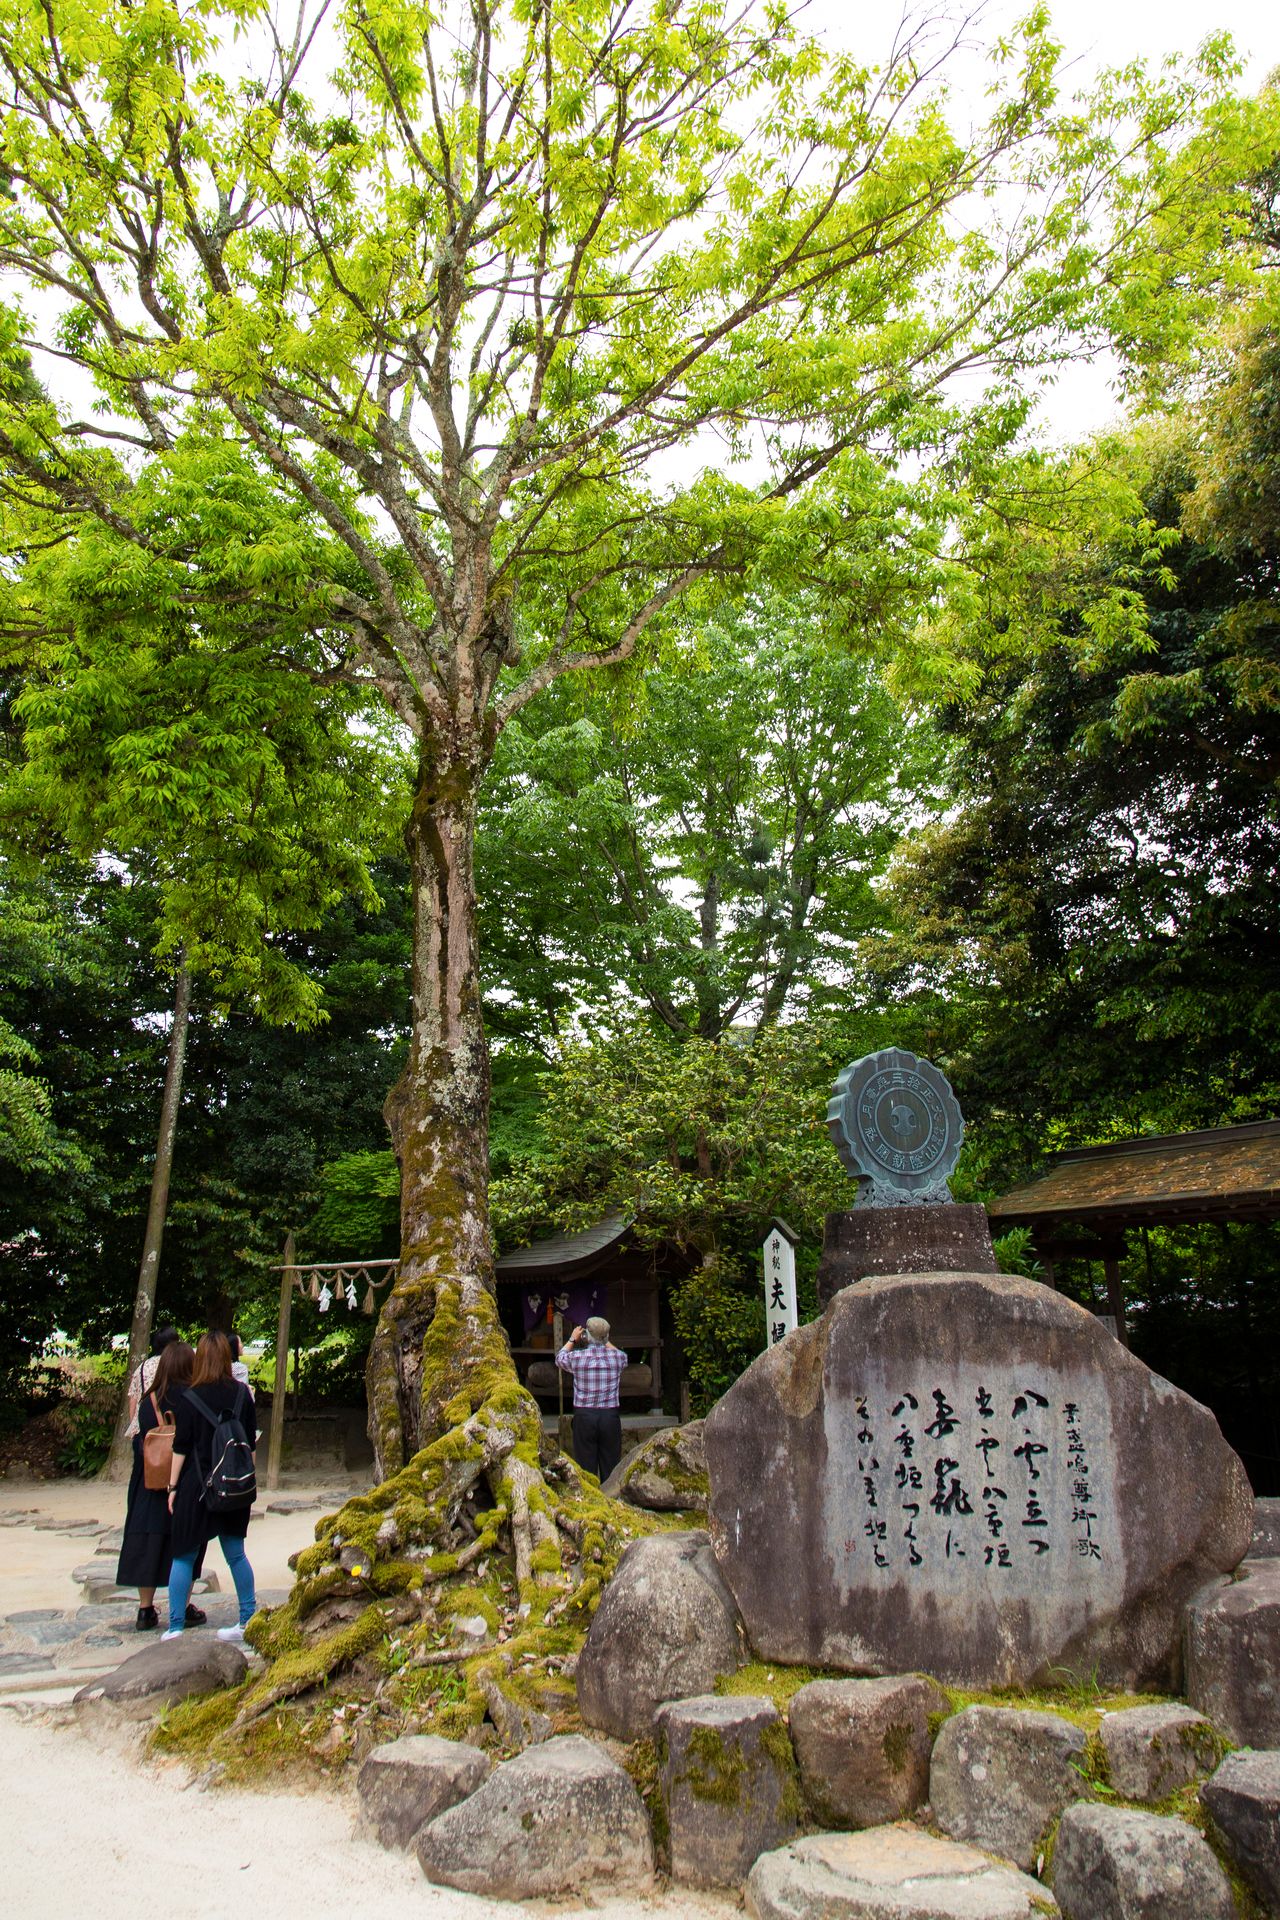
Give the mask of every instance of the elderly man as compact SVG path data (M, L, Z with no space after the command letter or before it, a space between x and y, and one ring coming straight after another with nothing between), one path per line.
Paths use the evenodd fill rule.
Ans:
M595 1315L582 1327L576 1325L555 1358L558 1366L571 1375L573 1382L573 1451L578 1464L604 1482L621 1460L621 1422L619 1406L619 1382L627 1363L627 1354L610 1343L608 1321Z

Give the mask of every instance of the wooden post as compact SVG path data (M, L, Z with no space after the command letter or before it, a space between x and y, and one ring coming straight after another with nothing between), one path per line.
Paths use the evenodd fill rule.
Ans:
M558 1404L557 1442L562 1452L571 1455L572 1437L572 1424L564 1410L564 1372L557 1366ZM563 1314L557 1308L553 1315L553 1336L555 1351L558 1354L564 1342Z
M104 1477L107 1481L128 1481L134 1450L127 1431L131 1419L127 1384L146 1359L151 1335L184 1070L192 985L191 976L184 965L179 968L167 1053L160 1122L151 1183L144 1244L132 1318L124 1388Z
M294 1271L295 1238L291 1231L286 1237L281 1285L266 1483L268 1491L278 1488L282 1452L290 1343L290 1327Z
M1124 1295L1120 1277L1119 1262L1124 1245L1119 1248L1109 1247L1104 1251L1103 1262L1110 1314L1115 1323L1116 1336L1125 1348L1129 1345L1125 1315Z

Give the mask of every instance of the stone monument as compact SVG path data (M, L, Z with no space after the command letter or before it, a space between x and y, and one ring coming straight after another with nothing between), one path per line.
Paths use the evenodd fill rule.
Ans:
M956 1684L984 1687L1044 1685L1068 1672L1124 1688L1176 1688L1180 1678L1182 1616L1193 1593L1241 1562L1250 1542L1254 1500L1243 1468L1208 1410L1153 1373L1082 1308L1039 1283L1002 1274L941 1272L873 1278L837 1291L823 1315L756 1359L707 1417L704 1434L710 1481L709 1529L721 1570L760 1658L869 1675L922 1671Z
M828 1128L844 1167L859 1183L854 1209L828 1215L816 1290L824 1308L839 1290L871 1276L894 1273L997 1270L984 1207L955 1203L948 1186L963 1140L963 1119L950 1085L935 1065L896 1047L862 1057L841 1071L827 1109Z

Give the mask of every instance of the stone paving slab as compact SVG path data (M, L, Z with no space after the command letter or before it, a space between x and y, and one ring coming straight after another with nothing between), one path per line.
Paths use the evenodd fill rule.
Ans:
M0 1678L16 1672L25 1675L38 1670L53 1670L54 1662L47 1656L30 1654L19 1652L0 1653Z
M82 1631L73 1620L59 1619L35 1624L26 1630L28 1638L32 1641L37 1649L58 1648L77 1640Z
M165 1604L161 1596L159 1629L137 1633L135 1606L110 1614L101 1606L83 1605L73 1610L37 1609L9 1615L0 1631L0 1701L10 1704L41 1686L61 1688L72 1674L78 1685L110 1671L146 1646L157 1643L166 1623ZM208 1617L206 1627L189 1629L192 1634L211 1633L238 1620L238 1604L234 1593L204 1596L203 1605ZM288 1588L261 1588L257 1596L262 1606L278 1606L288 1598Z

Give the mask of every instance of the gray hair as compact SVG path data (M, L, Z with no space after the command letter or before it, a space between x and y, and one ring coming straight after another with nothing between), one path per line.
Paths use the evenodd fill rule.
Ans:
M604 1344L608 1342L610 1333L610 1323L601 1316L591 1316L585 1323L589 1338L593 1344Z

